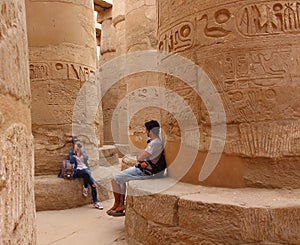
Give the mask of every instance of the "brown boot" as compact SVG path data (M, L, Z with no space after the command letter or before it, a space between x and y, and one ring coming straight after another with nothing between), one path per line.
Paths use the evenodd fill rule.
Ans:
M120 195L119 204L118 206L115 210L115 211L120 212L126 211L125 210L125 206L126 208L125 203L125 194L120 194L119 197Z
M109 209L106 213L110 215L110 213L118 208L120 203L120 195L122 195L116 192L113 192L114 196L114 200L115 198L113 206Z

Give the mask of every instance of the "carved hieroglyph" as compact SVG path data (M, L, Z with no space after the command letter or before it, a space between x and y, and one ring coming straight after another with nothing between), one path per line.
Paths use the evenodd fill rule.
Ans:
M77 98L80 90L85 82L95 75L96 65L96 43L93 7L93 1L78 0L74 1L49 1L41 0L31 1L27 0L26 4L29 47L30 73L32 97L32 128L35 141L35 174L57 174L62 160L66 158L71 147L72 123L79 130L75 133L81 138L87 149L92 167L99 157L98 151L99 139L92 139L85 133L85 129L90 127L96 129L101 124L99 118L95 118L91 121L86 120L91 109L99 101L100 91L96 90L91 94ZM77 108L79 117L73 118L75 101L77 101Z
M184 1L158 0L159 27L158 36L158 50L177 53L190 59L202 68L208 75L213 82L222 99L226 114L227 122L227 135L224 152L218 166L204 184L226 186L236 186L299 187L300 167L299 122L300 118L299 93L300 89L299 84L300 74L299 70L300 50L299 40L300 34L300 1L244 1L240 2L232 1ZM198 183L197 176L200 170L210 142L210 121L205 103L201 102L201 99L184 92L186 85L172 77L165 80L165 85L182 94L184 98L191 101L201 128L201 143L198 156L193 167L183 180L194 183ZM176 156L176 146L179 140L169 141L170 160ZM171 123L170 119L165 118L164 125ZM196 110L195 104L200 104Z
M0 55L1 59L0 70L0 197L0 244L36 244L35 212L34 191L34 183L33 138L31 132L31 125L30 104L31 100L30 85L28 66L28 56L27 35L25 25L25 6L24 1L20 0L11 1L9 0L3 0L0 4Z

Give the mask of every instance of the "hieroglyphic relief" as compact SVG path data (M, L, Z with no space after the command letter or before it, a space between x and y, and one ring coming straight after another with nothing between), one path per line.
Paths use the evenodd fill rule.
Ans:
M276 105L279 88L287 86L287 74L290 64L290 58L292 50L285 49L273 50L266 50L258 49L244 52L229 51L225 53L215 56L208 62L208 66L212 67L211 76L214 76L217 82L219 91L224 94L224 105L226 109L227 118L228 122L246 122L265 119L269 118L274 113L270 112L279 105Z
M160 51L175 52L179 52L185 50L193 46L195 32L193 23L192 23L188 21L184 21L171 27L171 28L164 32L160 34L158 47Z
M226 109L228 117L228 121L241 122L246 122L258 120L267 119L270 117L271 112L270 110L275 107L276 101L278 94L278 92L274 89L253 88L253 89L242 90L238 90L233 92L227 92L227 98L224 99L224 102Z
M292 50L264 50L260 51L258 50L256 51L251 51L244 53L232 54L233 52L228 53L223 56L222 63L222 69L223 73L222 78L222 86L224 91L228 91L236 89L248 88L257 87L266 87L280 83L282 86L283 79L287 71L289 63L289 57Z
M75 80L77 80L83 82L87 81L91 75L95 73L94 69L91 68L80 64L63 62L31 62L30 65L30 77L31 81L45 80L52 79Z
M29 65L30 75L30 79L33 80L45 80L49 79L49 75L50 69L48 65L48 64L39 63L37 64L31 64Z
M203 31L205 36L208 37L212 37L216 38L223 37L227 36L231 31L231 30L225 28L226 24L230 19L231 18L231 14L229 10L227 9L221 9L214 12L213 16L205 14L204 14L199 18L198 16L197 21L201 22L204 20L205 25Z
M300 2L294 1L277 1L279 2L272 3L272 2L256 4L251 4L244 6L238 11L236 20L236 24L238 29L243 35L250 36L255 36L272 34L291 33L300 33Z
M153 107L157 106L158 107L160 106L162 102L161 93L159 92L159 88L155 87L147 87L143 88L139 88L131 92L127 95L128 101L128 113L129 117L133 116L137 112L142 109L150 106Z
M191 48L197 45L206 45L211 44L221 38L226 37L232 33L239 33L246 36L255 36L281 34L286 34L291 33L296 34L300 33L300 2L286 1L280 1L273 3L248 4L240 8L230 4L223 6L219 9L213 10L208 9L205 11L198 12L188 17L177 20L170 28L166 30L161 28L159 39L158 49L162 51L173 52L180 52Z
M227 28L228 23L231 19L231 12L227 9L222 8L216 11L211 14L199 12L194 14L195 15L191 18L179 21L168 29L161 32L159 36L159 41L158 48L160 51L175 52L180 52L191 48L195 45L198 44L196 40L198 35L203 35L210 38L220 38L226 36L233 31L228 27Z
M251 157L283 157L299 155L300 153L300 127L298 121L286 123L287 122L277 122L262 122L242 123L238 125L238 130L240 134L240 138L233 140L228 140L226 148L226 152L238 152L246 156Z

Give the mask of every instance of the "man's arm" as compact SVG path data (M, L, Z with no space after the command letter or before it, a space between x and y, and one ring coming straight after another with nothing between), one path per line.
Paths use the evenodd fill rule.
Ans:
M151 155L146 151L145 151L143 152L142 153L137 159L137 162L139 162L141 167L144 168L145 168L150 164L146 162L145 159Z
M137 159L138 162L144 162L146 158L150 156L150 154L146 151L142 152L142 153Z

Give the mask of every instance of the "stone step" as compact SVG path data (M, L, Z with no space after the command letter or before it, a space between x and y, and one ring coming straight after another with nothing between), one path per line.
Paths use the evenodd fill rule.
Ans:
M267 189L245 188L238 189L207 187L183 183L179 183L169 178L151 180L133 181L129 182L128 195L126 202L126 209L125 228L129 244L163 244L187 244L209 244L213 245L250 244L260 245L291 244L300 244L300 189Z
M118 165L119 163L119 155L117 147L113 145L103 145L103 146L99 148L99 165L101 166L105 166Z
M81 178L73 180L64 180L63 178L59 178L55 175L47 175L43 176L35 176L35 197L36 209L37 211L50 210L56 210L67 209L76 207L92 203L91 189L89 186L89 193L88 197L83 197L82 194L83 179ZM95 180L97 184L97 188L98 196L99 201L107 200L112 198L112 195L110 181L112 177L114 172L119 171L120 167L120 163L119 165L108 167L104 167L98 166L92 170L92 175Z

